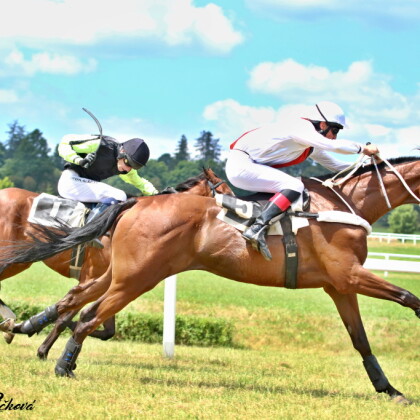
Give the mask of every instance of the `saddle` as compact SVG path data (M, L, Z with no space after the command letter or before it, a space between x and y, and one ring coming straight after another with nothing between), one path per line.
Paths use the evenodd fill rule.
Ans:
M368 222L355 214L339 211L321 211L317 213L310 213L305 211L309 208L310 200L309 192L305 189L299 200L293 203L289 209L284 213L280 219L271 225L267 233L269 235L281 235L284 246L285 254L285 288L296 289L297 287L298 248L295 236L300 228L309 226L309 218L315 219L319 222L330 222L347 224L360 226L364 228L369 235L371 232L371 227ZM272 195L268 193L257 193L244 197L237 197L219 194L215 195L216 203L222 208L217 217L217 218L241 231L243 231L252 224L261 212L262 208Z
M54 228L60 228L60 224L65 224L72 227L79 227L85 224L86 218L90 211L93 203L84 203L73 200L67 199L44 193L42 193L34 199L28 218L28 222ZM82 244L72 249L72 255L69 263L70 277L79 280L82 265L83 265L85 254L85 245Z

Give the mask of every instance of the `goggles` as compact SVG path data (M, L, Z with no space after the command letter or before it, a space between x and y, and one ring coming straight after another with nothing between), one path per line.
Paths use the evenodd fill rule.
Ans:
M330 131L335 135L337 135L342 128L343 130L343 126L342 125L337 123L327 122L328 127L328 131Z

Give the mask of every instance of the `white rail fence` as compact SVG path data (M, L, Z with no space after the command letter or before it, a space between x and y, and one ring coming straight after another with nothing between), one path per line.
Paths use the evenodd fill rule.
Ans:
M398 240L402 242L403 243L411 241L416 245L418 240L420 243L420 235L412 234L404 234L390 233L372 232L369 236L369 238L374 238L379 239L380 242L385 241L388 243L392 241Z

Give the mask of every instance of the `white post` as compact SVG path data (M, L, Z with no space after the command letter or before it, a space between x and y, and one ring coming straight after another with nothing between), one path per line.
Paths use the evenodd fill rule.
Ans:
M175 330L176 308L176 274L165 279L164 300L164 309L163 332L163 353L164 357L170 358L174 358L175 336Z

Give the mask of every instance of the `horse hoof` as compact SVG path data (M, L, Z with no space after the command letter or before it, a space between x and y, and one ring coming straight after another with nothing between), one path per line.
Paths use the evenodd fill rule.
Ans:
M55 375L59 377L66 377L74 379L75 377L75 373L74 375L73 371L65 369L60 366L56 366L55 369Z
M12 333L15 323L14 319L10 318L9 318L4 321L0 323L0 331L2 331L5 333Z
M42 351L41 352L38 348L37 355L37 357L41 360L47 360L48 356L48 352L46 353Z
M3 332L3 337L7 344L11 344L14 338L15 334L8 332Z
M391 400L397 404L402 405L411 405L412 403L412 402L405 398L404 395L398 395L394 397Z

